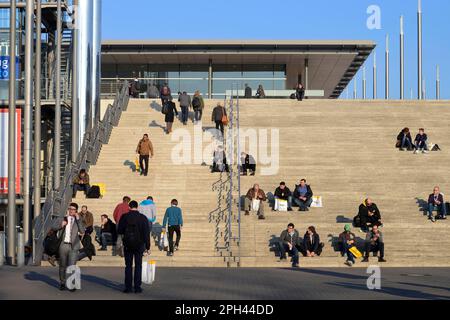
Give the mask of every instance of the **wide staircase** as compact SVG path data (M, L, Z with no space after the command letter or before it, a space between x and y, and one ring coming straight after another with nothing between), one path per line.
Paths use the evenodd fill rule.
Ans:
M294 223L302 236L308 226L315 226L325 244L322 257L300 259L301 267L342 267L344 260L332 247L346 223L350 223L363 199L370 196L379 207L384 224L382 229L385 238L387 266L450 266L450 222L442 220L432 224L420 209L435 185L450 196L450 178L448 174L450 161L450 102L353 101L309 100L301 102L286 100L240 100L240 124L243 131L250 129L257 133L259 146L263 141L264 129L268 129L267 138L268 144L253 154L258 162L257 175L240 178L243 195L256 182L266 193L273 192L282 180L292 189L301 178L306 178L316 195L322 196L324 208L311 208L309 212L273 212L266 203L266 220L257 220L255 214L241 217L240 262L241 267L289 267L289 262L278 262L274 243L290 221ZM157 207L157 220L156 231L160 229L164 212L173 198L178 199L185 220L180 248L172 258L152 244L151 258L157 261L158 266L194 267L223 267L227 266L215 247L216 228L210 217L210 212L217 208L217 191L213 187L220 175L211 173L208 166L201 165L198 155L201 150L194 143L194 126L191 122L185 127L176 119L171 136L163 132L164 120L159 100L130 100L128 110L123 114L118 127L113 130L109 144L104 146L97 164L90 169L91 184L105 183L107 192L102 199L86 199L79 191L76 202L86 204L95 217L95 224L99 226L101 214L108 214L112 219L112 212L125 194L140 201L150 195L154 197ZM410 152L401 152L394 148L396 135L406 125L414 132L420 127L425 127L431 142L439 144L443 151L415 155ZM149 177L144 177L133 171L137 143L144 133L148 133L155 149L155 157L151 159ZM262 155L271 155L272 142L270 136L272 129L279 133L279 143L274 152L279 152L279 166L273 175L262 175L261 170L271 165L259 163ZM97 253L92 262L84 260L80 265L97 266L123 266L123 258L112 256L110 251ZM174 154L179 154L182 145L190 150L191 163L173 164ZM217 100L207 100L203 118L203 128L212 127L211 112ZM362 241L366 234L354 229L356 236ZM211 142L204 140L203 151ZM205 161L209 161L210 152L206 151ZM378 264L377 259L371 258L371 264ZM241 149L252 148L248 144ZM356 263L361 267L368 264Z

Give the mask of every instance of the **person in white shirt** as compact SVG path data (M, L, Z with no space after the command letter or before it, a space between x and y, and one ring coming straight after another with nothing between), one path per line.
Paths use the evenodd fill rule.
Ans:
M76 265L78 258L79 251L81 247L80 242L80 236L82 237L85 232L85 227L83 222L78 213L78 205L72 202L69 206L68 211L66 216L57 218L53 223L52 230L58 232L58 236L61 240L59 248L59 266L60 290L62 291L67 289L66 285L67 267ZM69 291L75 291L75 288Z

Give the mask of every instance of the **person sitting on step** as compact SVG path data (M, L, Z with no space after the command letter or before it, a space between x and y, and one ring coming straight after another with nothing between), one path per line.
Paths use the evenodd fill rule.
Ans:
M428 202L428 216L431 221L434 222L436 221L436 218L441 219L446 219L446 206L443 195L440 191L440 190L439 186L435 186L432 194L429 195ZM434 215L433 217L433 212L435 209L438 213L438 214L435 219Z
M406 147L408 151L409 151L413 149L413 144L412 139L409 128L404 128L399 134L397 137L397 142L396 147L399 148L400 151L404 151Z
M295 186L294 195L293 194L295 205L296 203L299 207L299 211L309 211L309 207L311 206L312 202L313 193L311 188L310 185L306 185L306 179L301 179L300 184Z
M96 232L97 236L96 238L97 242L102 246L99 250L100 251L106 251L107 249L107 245L112 244L114 248L117 240L117 229L116 224L112 222L106 214L101 215L101 227L96 227Z
M427 137L427 133L426 135L425 132L424 128L420 128L418 133L415 139L415 145L416 149L414 153L422 152L423 153L428 153Z
M280 245L280 261L286 258L286 252L292 255L292 267L297 268L299 265L299 242L300 238L299 237L299 232L295 228L294 224L290 223L287 228L287 230L285 230L281 233L280 238L279 247Z
M274 192L275 199L278 199L287 201L288 205L288 211L292 211L292 193L288 187L286 186L285 182L281 182L279 187L275 190L275 194Z
M257 210L257 214L260 220L264 220L265 219L264 212L264 203L267 199L265 192L261 189L260 188L258 184L254 184L253 188L249 189L246 195L244 203L245 211L245 215L249 215L249 211L258 208Z
M222 146L220 145L216 147L216 149L213 154L213 160L212 173L217 172L229 172L229 166L228 166L225 152Z
M322 252L324 245L324 244L320 242L320 237L316 230L314 226L309 226L304 236L303 241L302 254L306 257L311 257L320 256Z
M253 156L250 155L244 152L242 152L241 155L241 170L243 175L246 176L247 176L249 170L251 176L255 176L256 170L256 162Z
M376 205L371 198L368 198L360 205L358 214L360 218L360 227L363 232L368 232L371 227L376 226L382 226L381 217L380 211Z
M379 251L380 255L378 259L379 262L387 262L384 258L384 241L382 232L377 228L379 227L375 225L370 232L367 233L365 243L365 256L362 262L369 262L369 256L370 252L374 252L375 255Z
M338 242L339 251L341 252L341 256L345 256L346 254L347 258L345 264L351 267L355 264L355 257L351 251L349 250L353 247L356 246L356 238L355 234L351 232L351 227L348 223L344 228L344 232L339 235Z
M85 169L81 169L78 175L74 178L73 183L73 198L76 198L77 191L84 191L86 197L88 193L90 188L89 181L89 176L86 171Z

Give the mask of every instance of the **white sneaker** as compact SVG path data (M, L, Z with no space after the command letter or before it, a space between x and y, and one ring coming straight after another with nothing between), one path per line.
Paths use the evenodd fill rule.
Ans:
M428 151L427 150L423 150L422 153L424 154L428 154Z
M352 267L353 266L353 262L349 261L346 261L345 264L350 267Z
M418 154L418 151L419 150L415 149L414 154Z

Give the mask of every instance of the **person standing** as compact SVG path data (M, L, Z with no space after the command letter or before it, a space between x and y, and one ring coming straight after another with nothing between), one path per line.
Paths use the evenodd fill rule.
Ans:
M168 256L173 256L175 250L177 251L179 247L181 236L181 231L183 226L183 222L182 211L178 206L178 202L175 198L171 202L171 207L167 208L164 216L163 223L163 231L168 225L168 231L169 249ZM176 240L174 246L173 236L176 232Z
M149 139L149 138L148 134L144 134L143 138L139 141L136 151L136 152L139 156L139 163L141 171L140 175L143 176L141 175L147 176L148 174L149 158L154 156L154 152L152 143Z
M149 230L150 234L151 234L153 226L156 220L156 206L155 204L152 196L148 196L146 200L143 201L139 204L138 211L144 215L148 220L149 226Z
M192 101L192 105L194 112L194 124L196 124L200 121L202 120L202 116L204 107L205 106L204 103L203 97L201 96L200 91L197 90L194 95L194 97Z
M142 293L142 259L144 254L150 250L150 238L147 218L138 211L138 203L134 201L129 202L130 212L122 216L119 223L118 230L118 234L122 235L124 250L125 266L125 288L124 293L132 293L133 277L133 258L135 263L134 276L134 293Z
M178 110L177 112L176 106L174 102L170 100L171 101L167 102L167 113L165 114L166 130L166 134L170 134L172 132L172 128L175 116L175 115L178 116Z
M245 84L245 90L244 97L247 99L251 99L252 97L252 91L251 86L250 88L248 84Z
M62 291L67 289L66 284L67 268L71 266L75 266L78 259L79 251L81 247L80 242L80 236L83 236L85 232L85 228L82 220L78 212L78 204L72 202L69 206L67 216L58 218L53 222L52 230L58 233L58 237L62 239L58 250L59 256L59 267L60 289ZM71 293L75 291L75 289L70 289Z
M164 83L164 84L161 88L160 96L162 105L163 106L172 98L171 95L171 90L167 83Z
M179 97L178 101L180 102L181 114L181 122L184 124L182 125L187 125L189 110L189 109L191 106L191 97L188 95L186 91L184 91Z
M305 89L304 87L300 82L296 87L295 89L296 91L295 95L297 100L300 101L302 101L304 99L305 93Z
M215 122L216 126L216 130L220 130L222 134L222 139L224 135L224 125L223 120L227 115L225 108L222 106L220 102L219 102L215 108L213 109L212 116L212 122Z

